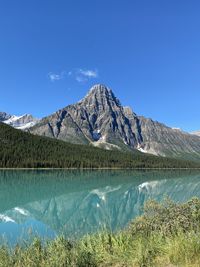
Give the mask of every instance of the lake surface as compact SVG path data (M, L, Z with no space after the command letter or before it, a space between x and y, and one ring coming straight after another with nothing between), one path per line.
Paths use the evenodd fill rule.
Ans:
M49 170L41 171L2 170L0 173L0 230L1 242L6 242L13 244L20 240L29 238L35 234L39 235L43 238L53 238L59 234L63 234L70 238L76 238L88 233L94 232L106 228L114 230L120 229L124 227L135 217L141 214L144 203L147 199L152 198L161 201L166 195L178 202L183 202L195 196L200 197L200 172L196 171L110 171L53 171Z

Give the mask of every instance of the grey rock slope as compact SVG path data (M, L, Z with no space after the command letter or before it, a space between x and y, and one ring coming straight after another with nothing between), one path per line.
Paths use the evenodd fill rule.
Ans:
M74 105L70 105L43 119L33 127L29 131L34 134L42 135L63 140L68 142L86 144L91 144L108 149L119 149L130 150L137 149L141 152L164 156L170 156L196 158L200 157L200 137L188 134L179 130L170 128L163 124L137 115L128 107L123 107L110 89L103 85L95 85L90 90L86 97Z
M134 148L137 144L137 139L136 134L131 129L130 123L125 114L125 112L118 99L114 96L113 92L102 85L95 85L89 92L84 99L75 104L58 111L52 115L43 119L31 129L32 133L56 138L75 143L93 143L94 145L101 146L108 148L114 148L127 147Z
M193 136L188 133L181 131L177 129L173 129L161 123L139 116L138 118L140 122L140 126L142 134L142 143L141 148L149 153L156 154L163 156L174 156L182 158L182 157L187 158L195 159L200 157L200 137L196 136Z

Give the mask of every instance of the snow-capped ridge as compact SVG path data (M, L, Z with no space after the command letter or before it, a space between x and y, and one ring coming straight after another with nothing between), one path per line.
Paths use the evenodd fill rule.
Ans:
M195 131L190 133L190 134L198 136L200 136L200 129L199 131Z
M19 116L13 115L8 119L3 121L3 123L4 123L18 129L25 130L35 125L39 120L35 118L30 114L26 114Z

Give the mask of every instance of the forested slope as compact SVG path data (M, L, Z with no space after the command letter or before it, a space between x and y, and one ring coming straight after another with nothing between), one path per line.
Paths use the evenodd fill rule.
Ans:
M109 151L97 148L87 145L76 145L49 138L37 136L15 129L0 122L0 167L17 168L85 168L129 168L165 168L167 167L172 168L199 167L200 164L189 161L185 161L153 156L151 155L141 153L136 151L132 153L123 153L119 151Z

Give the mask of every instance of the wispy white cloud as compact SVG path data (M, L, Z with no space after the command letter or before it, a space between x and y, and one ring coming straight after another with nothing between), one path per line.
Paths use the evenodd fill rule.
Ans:
M96 70L87 70L79 69L80 74L88 78L97 78L98 76L98 71Z
M98 78L98 72L97 70L83 69L77 69L75 72L75 79L79 82L87 82L88 80Z
M52 82L57 81L58 81L64 78L65 74L65 71L62 71L62 72L58 74L59 73L51 73L53 72L48 73L48 77Z
M68 71L62 71L61 73L57 73L49 72L48 74L48 78L53 82L61 80L65 78L70 77L76 80L77 82L82 83L89 81L90 79L94 79L98 78L98 70L94 69L96 70L87 69L77 68L79 69L75 69Z

